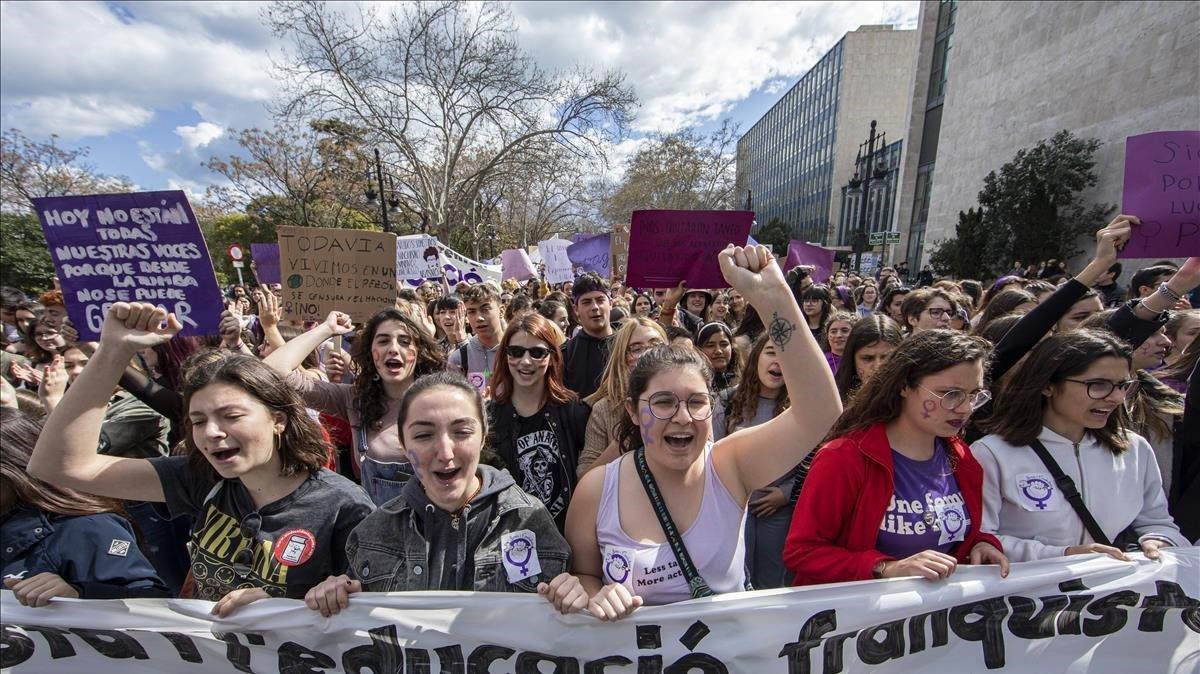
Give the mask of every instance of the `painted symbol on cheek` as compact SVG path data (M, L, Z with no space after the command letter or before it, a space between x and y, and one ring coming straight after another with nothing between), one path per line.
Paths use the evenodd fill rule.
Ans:
M923 410L922 415L923 419L929 419L932 413L936 407L936 403L931 400L925 400L922 404Z
M648 407L643 407L639 414L641 425L642 437L646 445L652 444L653 440L650 434L650 430L653 426L656 420Z

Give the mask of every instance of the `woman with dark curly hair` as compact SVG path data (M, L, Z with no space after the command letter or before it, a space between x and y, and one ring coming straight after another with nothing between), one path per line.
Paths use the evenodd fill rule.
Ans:
M351 317L335 310L320 324L271 353L264 362L286 377L286 381L301 394L307 406L347 420L352 428L353 453L356 473L361 473L361 481L372 501L380 505L400 495L404 483L414 474L396 430L397 411L403 394L418 376L445 369L444 352L428 333L403 312L389 308L373 316L356 336L351 358L358 374L353 384L338 384L312 379L296 371L308 354L331 337L337 340L352 329Z

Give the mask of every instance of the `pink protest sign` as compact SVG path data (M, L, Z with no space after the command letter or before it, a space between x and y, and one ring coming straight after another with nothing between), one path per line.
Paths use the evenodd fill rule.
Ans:
M642 210L633 212L630 229L628 264L626 282L629 287L650 288L674 287L682 279L691 288L728 288L720 270L717 254L729 244L745 245L754 216L753 211L708 211Z
M797 240L790 240L787 258L784 271L789 270L799 265L807 265L815 267L812 277L815 283L824 283L831 277L834 259L834 251L820 246Z
M525 249L508 249L501 252L502 280L513 279L524 281L537 276L537 272Z
M1118 256L1122 258L1167 258L1200 255L1200 131L1165 131L1127 137L1122 213L1139 217L1142 225L1134 227L1130 241Z

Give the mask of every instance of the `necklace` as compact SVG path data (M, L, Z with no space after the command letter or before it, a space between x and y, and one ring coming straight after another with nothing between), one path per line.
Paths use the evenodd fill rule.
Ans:
M456 512L450 514L452 528L457 531L460 527L460 518L468 505L480 492L482 488L482 480L480 480L478 485L472 494L468 497L461 508Z

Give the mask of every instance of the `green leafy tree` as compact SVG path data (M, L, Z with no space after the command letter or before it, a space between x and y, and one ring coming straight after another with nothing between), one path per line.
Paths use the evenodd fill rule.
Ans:
M54 274L54 266L38 219L31 214L0 213L0 281L0 285L13 286L28 292L40 292L51 288Z
M974 249L978 258L971 275L1000 272L1015 259L1027 260L1068 259L1084 252L1077 244L1080 237L1102 226L1115 207L1109 204L1085 204L1078 195L1097 183L1094 155L1101 143L1095 139L1081 139L1064 130L1030 148L1019 150L1013 159L985 177L983 189L978 193L978 202L982 210L982 232L987 242Z
M959 213L954 237L938 242L931 255L929 262L935 271L940 275L962 278L968 278L978 275L980 270L979 251L984 250L988 241L988 235L981 210L970 209Z
M753 236L760 244L770 246L776 255L786 255L791 240L793 236L791 227L777 217L774 217Z

